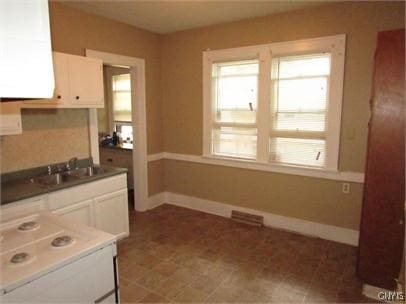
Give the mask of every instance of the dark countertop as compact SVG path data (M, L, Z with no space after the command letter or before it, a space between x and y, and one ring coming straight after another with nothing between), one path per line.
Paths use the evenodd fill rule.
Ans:
M79 185L84 184L116 175L126 173L128 169L102 166L104 172L91 176L87 176L64 182L58 185L42 185L30 182L30 178L40 174L34 174L36 175L29 174L30 170L23 170L25 176L17 172L12 174L17 174L19 178L14 178L6 180L2 179L1 188L1 205L3 205L24 199L36 196Z
M113 146L107 145L105 146L100 146L101 149L120 150L118 151L131 151L134 149L132 148L120 146Z

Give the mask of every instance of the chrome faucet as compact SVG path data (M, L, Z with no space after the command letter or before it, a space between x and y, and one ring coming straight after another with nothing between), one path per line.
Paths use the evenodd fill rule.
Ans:
M63 170L63 168L62 168L56 164L54 165L48 165L47 167L48 175L53 175L51 174L62 172Z
M74 157L67 161L65 168L66 168L66 170L78 169L77 164L78 158L76 157Z
M48 175L52 175L54 171L54 166L50 165L47 166Z

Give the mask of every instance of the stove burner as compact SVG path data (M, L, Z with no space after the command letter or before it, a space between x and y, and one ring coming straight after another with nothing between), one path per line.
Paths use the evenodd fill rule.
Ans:
M30 222L25 222L20 225L19 225L17 229L20 231L31 231L37 229L39 227L39 223L34 221L28 221Z
M14 254L10 260L11 263L16 264L22 263L26 261L30 258L30 256L29 254L25 252L21 252L21 253Z
M68 245L72 243L73 242L73 238L67 235L63 236L61 236L54 239L51 244L54 247L63 247Z

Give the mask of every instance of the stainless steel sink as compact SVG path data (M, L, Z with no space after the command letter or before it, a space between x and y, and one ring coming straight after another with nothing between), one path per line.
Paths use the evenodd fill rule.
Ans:
M30 178L30 182L36 184L49 186L62 184L62 183L70 181L77 179L77 177L68 175L64 173L55 173L53 174L42 176L36 177Z
M73 169L73 170L66 171L66 175L67 174L70 176L77 177L79 178L92 176L97 175L104 172L105 170L102 168L101 167L89 166L89 167Z

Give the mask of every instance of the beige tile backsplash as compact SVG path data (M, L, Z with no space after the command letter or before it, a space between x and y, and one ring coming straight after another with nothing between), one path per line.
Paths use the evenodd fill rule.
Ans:
M19 135L0 136L1 148L1 172L4 173L18 170L46 165L50 163L63 162L75 156L79 158L86 158L90 156L88 121L88 109L22 109L22 119L23 133Z

